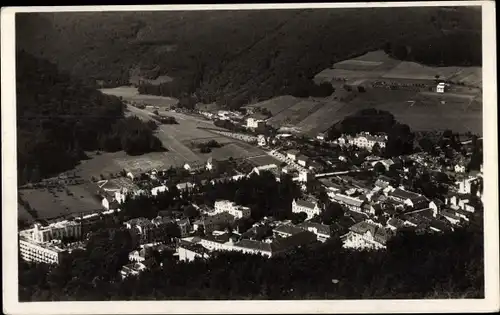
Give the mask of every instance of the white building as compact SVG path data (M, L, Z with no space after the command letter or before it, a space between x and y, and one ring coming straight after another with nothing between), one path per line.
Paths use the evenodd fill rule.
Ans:
M439 93L444 93L446 88L446 84L444 82L440 82L436 87L436 92Z
M308 157L304 155L298 155L296 159L298 164L303 167L306 167L309 161L309 157Z
M261 146L265 146L267 144L266 137L263 135L258 135L257 140L258 145Z
M466 171L466 166L462 164L456 164L454 167L455 174L456 173L465 173Z
M349 229L350 231L344 238L343 248L348 248L360 250L369 249L385 249L387 241L392 237L392 231L372 222L364 221L358 223L354 225Z
M151 195L156 196L160 193L162 193L166 191L168 191L168 187L164 185L160 185L160 186L155 187L151 189Z
M205 233L210 233L215 230L219 227L225 225L233 223L235 220L234 216L226 212L221 212L223 213L218 213L214 215L208 215L204 216L200 219L194 222L193 227L196 231L202 226Z
M19 239L21 258L27 261L44 262L44 263L55 264L59 263L61 257L67 250L62 247L60 239L67 238L77 239L81 238L81 223L73 221L59 221L44 227L37 223L34 226L34 228L25 230L19 232L20 240Z
M205 248L199 244L194 243L183 240L181 240L176 250L178 257L180 261L190 262L195 260L197 258L205 259L210 257L209 255L209 251Z
M286 152L286 158L290 159L294 161L296 160L300 153L298 150L290 150Z
M345 206L351 210L353 211L360 212L364 203L364 201L360 199L342 194L335 194L332 199L334 201L340 204Z
M368 132L358 133L355 137L349 136L343 136L338 139L339 145L353 145L360 148L365 148L370 152L377 143L381 148L385 148L388 139L387 135L372 135Z
M247 117L247 128L255 129L260 127L261 126L265 125L267 117L263 115L259 114L252 114L251 116Z
M292 212L294 213L298 213L302 212L306 213L307 217L307 219L312 219L315 215L319 215L321 212L321 208L319 208L317 202L313 200L294 199L292 203Z
M234 202L226 200L218 200L220 201L216 201L214 205L215 213L222 213L226 212L230 214L236 218L236 219L247 218L251 216L251 210L249 207L245 207L240 205L236 205Z

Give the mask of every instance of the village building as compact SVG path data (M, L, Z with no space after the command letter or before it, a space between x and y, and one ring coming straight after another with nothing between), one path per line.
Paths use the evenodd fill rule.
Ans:
M314 222L308 221L306 221L298 225L298 227L304 230L306 230L315 234L317 238L318 241L323 242L324 242L329 239L332 235L333 231L332 226Z
M189 191L193 189L195 185L189 182L184 182L186 183L180 183L176 185L176 187L179 191L183 192L185 191Z
M297 150L291 149L293 150L288 150L286 153L286 158L291 159L289 160L295 161L300 154L301 153Z
M437 84L436 88L436 92L439 93L444 93L446 89L446 84L443 82L441 82Z
M202 226L205 232L206 233L210 233L215 230L233 223L235 220L234 216L226 212L218 213L212 215L204 215L198 220L193 223L193 227L196 231Z
M283 224L278 226L273 229L273 233L274 237L280 237L284 238L289 237L295 234L301 233L304 230L292 224Z
M380 148L385 148L388 138L386 135L372 135L367 132L362 132L353 137L349 135L338 138L338 144L342 146L346 146L353 145L357 147L366 149L371 152L373 148L377 143Z
M151 190L151 194L152 196L156 196L160 193L162 193L168 191L168 187L164 185L160 185L160 186L153 187Z
M249 116L246 121L247 122L246 127L248 128L255 129L265 126L266 122L267 116L258 113L254 113Z
M235 204L234 202L226 200L217 200L219 201L215 201L214 208L214 212L215 214L220 213L224 213L224 212L228 213L233 216L234 216L235 219L248 218L251 216L251 209L248 207L243 206Z
M294 213L298 213L302 212L306 213L307 217L307 219L312 219L315 215L319 215L321 213L321 209L318 205L317 201L311 198L306 199L308 200L300 199L294 199L292 203L292 212Z
M365 201L358 198L352 197L342 194L335 194L332 199L334 201L342 205L347 207L348 209L352 211L360 212L362 211L362 207L365 202Z
M186 162L183 166L184 169L192 173L200 172L205 170L206 168L206 164L202 162L196 161L194 162Z
M130 264L126 265L121 268L120 273L122 277L122 279L124 279L131 276L135 276L139 275L142 271L146 270L147 268L143 263L139 262L135 262Z
M298 155L296 159L297 163L298 164L303 167L309 166L308 165L309 161L309 157L306 156L301 154L302 155Z
M343 239L343 247L348 248L361 250L366 249L385 249L387 242L393 235L392 231L383 227L372 222L362 221L350 227L350 231Z
M206 249L206 248L199 244L183 240L180 240L176 249L176 253L180 261L189 262L193 261L196 259L207 259L211 256L209 255L210 251Z

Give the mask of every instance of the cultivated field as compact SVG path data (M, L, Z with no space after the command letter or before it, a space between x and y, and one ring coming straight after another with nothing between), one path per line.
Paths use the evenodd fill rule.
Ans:
M310 136L315 136L319 133L326 131L331 125L335 123L343 117L337 117L337 112L347 104L336 101L329 101L325 103L316 111L297 124L297 127L304 133Z
M281 96L268 100L254 104L245 106L249 108L256 107L264 108L270 111L272 115L276 115L281 112L287 109L300 102L300 99L289 95L284 95L286 96Z
M123 87L99 89L102 93L119 97L122 97L124 101L131 102L152 106L157 106L161 108L167 107L168 108L178 103L177 99L169 97L152 95L147 95L139 94L138 89L134 87L130 86L121 86Z
M323 103L313 100L302 100L294 105L280 112L275 116L271 117L268 121L272 126L279 127L283 125L295 125L317 110L321 107Z
M313 136L328 129L332 125L345 117L365 108L374 108L390 111L398 121L407 124L414 130L437 130L450 129L463 132L468 131L478 134L482 134L482 93L480 88L481 84L481 67L430 67L411 62L403 62L393 59L383 52L379 50L348 60L337 63L331 68L326 69L317 74L315 78L316 82L331 82L336 89L335 93L331 96L322 100L318 99L320 106L315 107L310 100L303 100L285 109L268 120L273 126L284 128ZM453 82L463 82L466 86L452 84L444 94L428 91L426 87L419 92L413 85L423 83L433 87L437 76L441 79ZM357 85L365 83L367 89L366 93L350 92L357 94L354 98L350 99L343 87L344 79L350 84ZM412 90L381 88L372 88L370 83L374 80L379 81L385 81L392 84L404 84L416 89ZM272 104L276 98L267 102Z
M22 199L30 204L33 209L35 209L40 219L46 219L93 210L102 209L101 201L96 197L97 187L94 183L88 183L77 185L69 185L59 188L51 188L52 192L46 188L34 189L21 189L19 192ZM18 211L20 217L24 214L30 215L25 211Z

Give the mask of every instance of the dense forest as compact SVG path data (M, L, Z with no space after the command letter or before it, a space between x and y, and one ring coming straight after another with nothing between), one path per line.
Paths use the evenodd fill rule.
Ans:
M478 35L481 30L481 11L468 8L413 7L403 8L276 10L144 12L96 13L65 13L19 14L16 33L20 47L57 63L60 67L92 84L111 86L125 85L134 82L139 85L141 92L183 98L195 96L197 101L208 103L216 101L220 105L236 108L244 104L285 94L308 96L331 94L331 90L317 88L311 85L311 79L315 74L339 61L381 48L397 52L400 47L410 47L413 60L433 64L476 65L481 52ZM168 76L174 80L141 84L137 78L154 79L159 76Z
M434 234L418 235L403 231L389 241L387 251L369 251L361 252L342 249L338 235L323 244L297 249L284 257L268 258L236 253L216 253L207 261L198 260L190 263L177 262L170 252L156 253L146 262L150 269L137 276L121 280L118 272L122 265L128 263L127 255L133 249L130 236L123 228L109 227L92 235L88 247L84 250L77 250L55 267L21 261L19 271L19 292L21 301L128 300L216 299L361 299L480 298L484 297L483 244L482 234L470 228L461 228L446 234Z
M85 151L98 149L108 151L124 150L130 154L139 154L153 150L160 150L162 146L158 139L153 135L154 125L144 123L133 117L124 118L124 104L116 97L105 95L63 72L59 72L56 66L44 60L32 56L21 50L17 54L16 88L17 102L18 180L20 184L31 181L36 182L42 178L74 167L81 159L85 158Z

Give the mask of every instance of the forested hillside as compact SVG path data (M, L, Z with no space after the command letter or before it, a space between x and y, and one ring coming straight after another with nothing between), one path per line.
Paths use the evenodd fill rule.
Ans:
M74 167L85 155L84 151L100 149L108 151L124 150L131 154L138 154L162 148L160 142L153 134L154 126L143 123L133 117L123 119L124 105L117 97L107 96L58 70L56 66L42 59L36 58L23 51L18 51L16 63L17 113L18 169L18 180L20 184L30 181L35 182L42 178Z
M141 87L142 92L180 97L196 92L199 101L206 102L216 101L222 105L237 107L250 101L269 98L276 95L289 94L307 84L312 76L335 62L392 44L414 47L415 60L432 63L437 63L421 56L444 56L441 52L442 45L427 45L428 40L435 44L444 36L454 43L455 53L463 46L467 53L452 61L462 64L477 64L481 49L476 40L471 46L467 40L456 40L471 37L477 39L481 26L481 11L467 8L401 8L274 10L164 12L76 13L49 13L19 16L17 25L19 46L55 62L62 68L94 84L98 82L110 86L128 84L133 76L151 79L167 75L174 80L153 85L148 83ZM431 47L419 51L416 47Z

